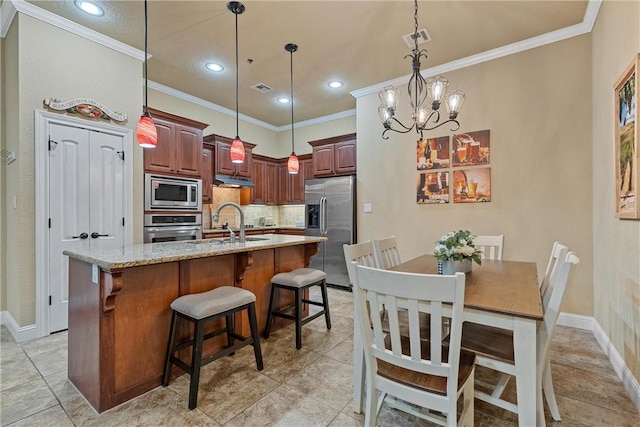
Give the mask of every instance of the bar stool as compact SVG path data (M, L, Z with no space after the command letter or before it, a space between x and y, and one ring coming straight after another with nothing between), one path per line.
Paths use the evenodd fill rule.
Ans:
M263 363L260 345L255 306L256 297L253 293L245 289L228 286L223 286L207 292L182 296L174 300L171 304L172 314L170 332L167 348L162 385L166 387L169 382L172 363L190 374L189 409L194 409L197 404L200 368L213 361L227 355L231 355L241 348L248 345L253 345L257 368L260 372L263 368ZM226 332L228 346L220 351L202 359L203 341ZM233 314L247 308L251 332L251 337L245 337L234 332ZM194 323L194 334L193 339L177 344L177 332L178 317ZM225 316L226 326L204 335L204 329L206 322L217 319ZM192 347L191 366L185 363L173 354L186 347ZM235 339L242 340L234 344Z
M271 290L267 321L264 336L265 339L269 337L273 317L279 317L295 321L296 335L296 349L300 349L302 341L302 326L324 314L326 323L327 329L331 329L331 324L326 284L326 273L319 270L307 268L300 268L289 272L276 274L272 277L271 282L272 286ZM282 289L294 291L294 304L280 310L274 310L274 302L277 289ZM304 290L316 285L320 286L322 295L322 302L313 301L302 298ZM323 308L320 312L302 319L302 303L319 306ZM294 315L284 314L291 310L295 311Z

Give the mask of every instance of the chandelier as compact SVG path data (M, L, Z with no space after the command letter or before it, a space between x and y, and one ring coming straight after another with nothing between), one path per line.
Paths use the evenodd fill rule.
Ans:
M450 130L456 131L460 125L456 119L465 99L464 92L457 90L447 94L447 90L449 83L445 77L441 76L426 80L420 73L420 62L421 58L427 59L427 50L418 50L418 1L414 1L414 32L413 37L415 45L411 54L406 55L405 58L410 57L412 62L412 75L408 84L408 91L412 112L412 124L407 126L398 120L395 116L398 100L398 88L391 86L384 87L378 94L382 103L378 108L378 114L385 129L382 134L383 139L388 139L387 132L392 131L400 133L407 133L414 129L422 136L423 131L435 129L448 123L456 124L456 127ZM444 99L448 110L448 120L440 122L440 113L439 109ZM401 128L393 128L395 123Z

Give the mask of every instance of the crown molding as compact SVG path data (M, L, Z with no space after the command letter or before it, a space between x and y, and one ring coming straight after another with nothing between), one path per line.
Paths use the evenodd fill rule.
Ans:
M24 14L71 33L142 61L144 60L144 52L83 26L26 2L25 0L3 0L0 12L1 18L0 23L2 27L0 31L0 35L4 38L9 27L17 12Z
M218 112L236 118L236 111L205 100L203 99L186 93L161 84L153 81L149 81L149 88L153 89L166 94ZM279 132L277 127L249 116L240 113L238 116L241 120L264 128L275 132Z
M299 122L295 122L295 128L298 128L315 125L357 115L356 114L356 109L352 109L320 117ZM278 127L277 130L278 132L290 130L292 125L288 124Z
M591 32L597 16L602 0L589 0L582 23L557 30L518 42L507 45L433 67L422 70L421 73L425 78L461 69L532 49L581 35ZM355 99L378 92L386 86L397 86L406 84L412 75L410 74L349 92Z

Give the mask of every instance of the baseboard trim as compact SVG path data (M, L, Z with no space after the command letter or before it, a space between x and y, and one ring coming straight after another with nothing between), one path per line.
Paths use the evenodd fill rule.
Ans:
M640 385L631 372L605 332L595 318L591 317L567 313L560 313L557 324L562 326L566 326L591 331L594 337L610 361L615 372L622 382L636 408L640 411Z
M15 340L15 341L19 343L31 340L39 337L38 330L36 325L19 326L15 319L13 317L10 312L6 311L0 311L0 324L5 325Z

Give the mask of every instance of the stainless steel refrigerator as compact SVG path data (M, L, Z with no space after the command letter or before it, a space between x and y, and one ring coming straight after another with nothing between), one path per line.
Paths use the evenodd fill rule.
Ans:
M350 289L350 284L344 256L343 245L356 243L356 193L355 176L336 177L305 180L305 214L306 222L305 235L314 236L325 236L329 240L320 244L319 252L310 259L310 267L324 271L327 275L327 284L343 288Z

